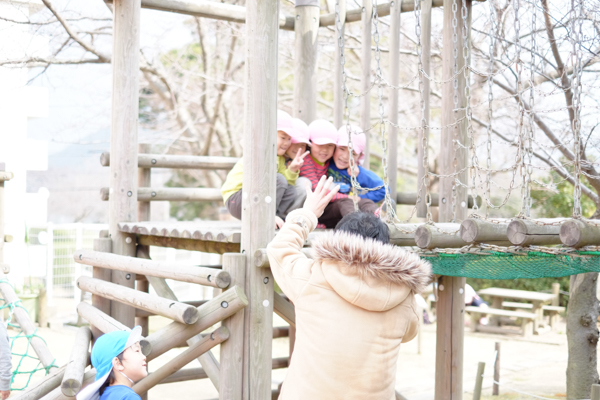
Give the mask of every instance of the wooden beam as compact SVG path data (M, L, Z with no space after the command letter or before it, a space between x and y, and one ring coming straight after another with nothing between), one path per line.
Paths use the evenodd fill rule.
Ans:
M233 157L207 156L177 155L150 154L139 153L138 158L138 167L147 169L154 168L186 169L227 170L231 170L239 158ZM100 157L100 161L101 165L106 167L110 166L110 152L103 152ZM144 186L150 186L148 184Z
M141 5L140 1L116 0L113 4L114 23L113 28L113 51L112 64L113 70L112 115L110 149L113 159L110 168L110 186L112 190L109 206L109 229L113 244L113 252L120 255L135 256L136 252L135 236L121 232L118 228L118 223L124 221L135 221L137 217L137 194L138 142L137 137L139 110L139 61L140 11ZM133 327L135 316L135 308L114 301L111 305L111 316L129 327ZM123 272L113 271L111 278L113 283L133 289L136 277Z
M295 309L294 305L281 295L276 293L274 295L274 312L282 318L289 324L294 327L296 326L295 319Z
M115 319L104 313L88 303L80 302L77 307L77 313L86 320L93 326L97 328L102 334L115 331L130 330L130 329ZM142 349L142 353L147 356L151 353L152 347L147 339L141 339L140 344Z
M415 246L415 235L416 231L420 224L388 224L389 231L390 237L390 243L399 246Z
M244 330L244 314L245 310L242 309L222 322L222 326L227 327L230 333L230 338L222 344L220 349L221 371L219 382L219 391L221 398L231 400L242 400L243 388L242 384L243 374L243 362ZM245 285L246 273L246 255L241 253L225 253L222 260L224 270L230 273L233 283L242 287Z
M138 193L137 216L138 221L151 221L151 206L149 201L140 201L139 188L151 187L151 168L138 168ZM149 318L146 316L141 317L137 315L137 308L136 310L135 325L140 326L142 330L142 336L147 336L149 333ZM147 279L140 280L141 273L136 275L136 289L149 294L149 287L150 285ZM149 247L141 245L139 245L136 250L136 256L139 257L141 253L149 255ZM152 150L150 144L139 144L139 153L148 153ZM142 398L142 400L147 400L147 395ZM138 155L138 167L139 165L139 154Z
M74 258L75 262L88 265L94 265L113 270L118 270L133 273L145 274L147 276L151 276L214 287L219 288L227 288L231 283L231 277L227 271L205 267L175 263L155 261L143 258L129 257L106 253L97 252L89 250L79 250L74 253Z
M396 198L396 203L399 205L413 205L417 204L418 193L414 192L400 192L402 193L397 193ZM435 206L435 207L439 206L439 193L431 193L432 202L431 206ZM474 199L470 194L468 197L468 208L472 208L474 203ZM477 199L478 205L480 205L480 198Z
M364 152L364 165L368 170L370 167L370 144L371 129L370 106L370 93L366 93L371 88L371 70L372 24L371 20L373 11L373 0L363 0L362 18L361 53L361 69L360 88L362 94L360 98L360 127L366 136L366 144Z
M157 314L147 311L139 309L136 309L136 313L135 314L136 318L142 318L150 317L158 315ZM190 301L181 301L181 303L190 305L195 307L199 307L209 301L207 300L194 300ZM160 296L163 297L165 296Z
M343 77L342 73L343 69L341 49L339 45L339 40L338 36L344 37L346 13L346 0L338 0L340 20L340 31L338 32L336 27L335 49L334 70L334 87L333 91L334 103L334 125L339 129L344 123L344 110L345 104L343 88Z
M296 5L295 10L295 41L294 64L294 89L293 116L300 119L309 124L316 119L317 89L317 65L319 16L320 12L319 1L305 2L300 6Z
M279 0L247 1L246 30L246 76L243 160L244 166L243 182L244 192L242 203L242 234L241 251L251 256L258 248L265 248L274 236L276 185L276 123L278 76L278 30ZM246 257L245 286L249 304L244 313L244 340L242 392L245 399L266 400L271 397L271 368L273 313L273 277L269 268L253 268L252 257Z
M470 24L471 8L471 0L443 0L443 11L442 81L446 82L442 86L441 133L441 148L446 150L440 153L439 165L441 174L448 177L440 177L439 186L439 223L461 222L466 219L468 208L468 190L460 184L453 188L457 179L464 184L468 184L468 151L455 145L455 140L462 144L469 143L466 120L459 123L464 116L467 103L465 93L465 74L459 73L465 65L463 54L463 39L462 34L464 23L462 17L463 3L466 7L467 15L467 24ZM439 282L438 298L439 310L437 315L436 340L436 372L434 400L461 400L463 395L464 298L465 278L442 276ZM451 237L456 247L460 246L461 238L457 235L444 238L440 247L447 247ZM454 32L456 32L457 42L453 43ZM455 95L458 99L458 104L454 104ZM454 26L454 16L458 25ZM471 34L467 25L467 34ZM453 58L456 51L457 59Z
M248 301L242 289L238 286L234 286L217 296L198 308L199 314L199 319L195 324L189 325L173 322L148 336L147 339L152 346L152 352L148 355L147 360L149 361L160 356L173 347L177 347L183 345L190 338L197 335L213 325L231 316L241 309L247 306Z
M35 398L41 400L72 400L74 397L68 397L63 394L60 387L56 387L56 388L44 396L40 398ZM83 382L82 386L86 386L95 381L96 370L93 368L84 374Z
M189 239L169 237L146 235L138 235L138 243L144 245L150 246L167 247L186 250L220 254L231 252L239 252L240 248L240 243L230 243Z
M417 158L418 162L417 171L417 190L420 196L420 200L417 204L417 217L423 218L427 217L427 185L430 184L430 179L425 176L428 165L424 165L425 156L428 152L428 148L425 147L425 143L428 143L429 137L430 109L430 101L431 81L423 74L422 81L422 114L424 127L420 134L417 146ZM420 39L422 52L421 59L423 73L430 77L431 39L431 22L432 0L425 0L421 2L421 32Z
M137 188L138 202L163 201L173 201L196 202L223 201L220 189L214 188ZM100 189L100 199L107 202L110 198L110 189L106 187Z
M477 243L483 243L499 245L511 245L507 238L507 231L510 221L504 220L497 222L491 222L482 220L475 218L468 218L461 223L459 235L462 240L468 244Z
M590 245L595 246L600 245L600 220L591 220L595 225L588 224L580 220L567 220L561 225L560 236L561 241L564 245L577 248Z
M519 246L540 245L550 245L561 244L560 236L561 222L566 219L541 219L536 221L521 219L515 219L509 223L507 230L507 237L511 244Z
M198 309L192 306L174 301L155 296L129 288L83 276L78 278L77 285L81 290L97 294L110 299L133 307L142 309L188 325L193 324L198 320L199 316Z
M400 39L401 17L401 1L396 1L390 4L390 15L389 48L389 82L391 86L389 90L389 113L388 140L388 150L387 173L389 184L390 197L395 200L397 193L398 137L399 88L400 76L399 70L400 58Z
M165 378L158 384L164 384L204 379L209 378L205 371L201 368L197 367L198 368L189 368L181 369Z
M42 365L46 368L48 372L51 372L58 367L54 364L55 359L51 353L47 345L44 340L35 334L37 329L26 310L22 307L14 307L13 314L17 322L26 336L32 338L28 341L37 355ZM20 300L14 291L11 285L6 282L0 281L0 294L6 304L19 304Z
M79 328L71 351L70 360L65 371L61 386L61 390L63 394L70 397L74 397L78 393L82 386L85 368L89 365L89 350L92 336L90 328L84 326Z
M418 227L415 233L415 242L417 246L423 249L444 248L458 248L468 245L459 235L460 225L455 223L438 223L440 224L431 225L423 224Z
M33 382L28 386L26 390L11 397L11 400L38 400L60 386L68 364L67 364L55 370L41 380Z
M212 348L228 339L229 335L229 330L225 327L221 326L214 331L209 335L200 340L175 358L171 360L154 372L135 384L132 389L138 394L146 393L150 389L166 378L179 370L196 358L210 350Z

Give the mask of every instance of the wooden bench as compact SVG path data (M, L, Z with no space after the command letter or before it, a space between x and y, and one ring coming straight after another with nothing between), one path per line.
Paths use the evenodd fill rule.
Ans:
M505 317L519 318L522 320L521 325L521 335L528 336L533 333L533 328L534 322L537 317L535 313L524 312L520 311L512 311L499 309L471 306L465 307L465 311L470 313L471 317L472 330L474 331L498 333L507 333L511 332L501 327L482 325L478 323L482 315L489 315Z
M542 310L545 314L549 315L549 323L551 328L554 329L558 321L558 314L565 311L565 307L548 305L543 305ZM533 304L504 301L502 304L503 308L507 308L524 309L533 310Z

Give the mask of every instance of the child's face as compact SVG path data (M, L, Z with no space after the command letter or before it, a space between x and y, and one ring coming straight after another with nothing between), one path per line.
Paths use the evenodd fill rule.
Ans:
M346 146L338 146L335 151L333 155L333 160L337 168L341 170L346 169L350 167L348 147ZM361 154L356 155L353 151L352 156L354 160L354 165L358 165L358 161Z
M311 154L314 159L321 163L324 163L331 158L336 148L335 144L331 144L319 145L313 143L311 146Z
M277 134L277 155L279 156L283 156L291 145L291 136L286 133L283 131L278 131Z
M121 371L128 377L135 382L137 382L142 379L146 377L148 374L146 366L146 356L143 355L139 341L133 345L125 350L123 354L123 359L121 363L124 369Z
M292 159L294 159L298 153L299 148L300 149L302 154L307 151L306 150L306 146L308 146L304 143L292 143L286 152L286 156Z

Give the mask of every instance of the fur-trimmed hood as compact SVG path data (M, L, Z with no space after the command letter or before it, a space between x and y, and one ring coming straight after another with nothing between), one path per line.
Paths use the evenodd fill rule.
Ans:
M402 302L411 293L421 293L431 281L432 273L430 264L414 254L392 245L382 243L369 238L365 238L345 232L328 232L315 239L312 243L313 259L323 265L323 272L328 282L337 293L351 303L372 311L383 311L394 307Z

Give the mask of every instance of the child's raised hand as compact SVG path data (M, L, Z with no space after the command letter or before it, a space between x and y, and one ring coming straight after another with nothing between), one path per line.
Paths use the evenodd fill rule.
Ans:
M306 151L305 153L301 154L301 149L298 149L298 151L295 157L291 162L288 167L288 169L294 173L297 173L303 165L304 159L310 152L311 151Z
M313 212L318 219L323 213L325 208L330 202L334 195L338 192L339 188L337 185L329 191L329 189L333 181L332 177L327 178L323 175L316 187L314 192L307 188L307 196L303 208Z
M276 226L277 229L281 229L284 224L284 221L280 218L281 217L275 216L275 220Z

